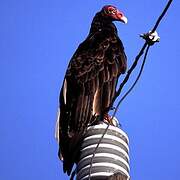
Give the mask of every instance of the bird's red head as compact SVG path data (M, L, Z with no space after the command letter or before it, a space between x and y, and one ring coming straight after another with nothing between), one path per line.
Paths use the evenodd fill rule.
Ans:
M103 7L102 10L105 16L109 18L113 21L120 21L124 23L127 23L127 19L121 11L119 10L114 6L110 5L107 5Z

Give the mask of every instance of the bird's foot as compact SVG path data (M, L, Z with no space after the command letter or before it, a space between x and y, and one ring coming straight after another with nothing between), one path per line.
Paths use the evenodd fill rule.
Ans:
M103 117L103 121L106 123L111 125L112 124L111 121L112 118L109 114L105 113Z
M119 127L119 122L118 121L115 117L111 118L113 117L111 116L107 113L104 114L103 122L110 125L114 126Z

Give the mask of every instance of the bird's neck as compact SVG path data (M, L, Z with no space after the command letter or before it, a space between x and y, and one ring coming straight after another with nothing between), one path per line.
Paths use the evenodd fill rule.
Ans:
M99 31L101 31L105 29L110 29L108 30L115 32L113 33L117 33L117 30L115 26L112 22L112 21L109 20L103 17L101 13L97 13L92 22L90 30L90 34L95 33Z

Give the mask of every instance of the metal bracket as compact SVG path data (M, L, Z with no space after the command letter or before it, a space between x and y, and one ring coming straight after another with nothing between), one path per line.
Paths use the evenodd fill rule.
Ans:
M160 42L160 37L159 37L157 32L155 31L152 33L150 30L148 33L144 33L139 36L146 40L147 44L151 46L152 45L157 42Z

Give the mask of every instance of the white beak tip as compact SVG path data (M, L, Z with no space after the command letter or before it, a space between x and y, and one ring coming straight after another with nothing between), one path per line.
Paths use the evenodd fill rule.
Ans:
M128 23L128 19L124 16L121 18L122 22L124 22L126 25Z

